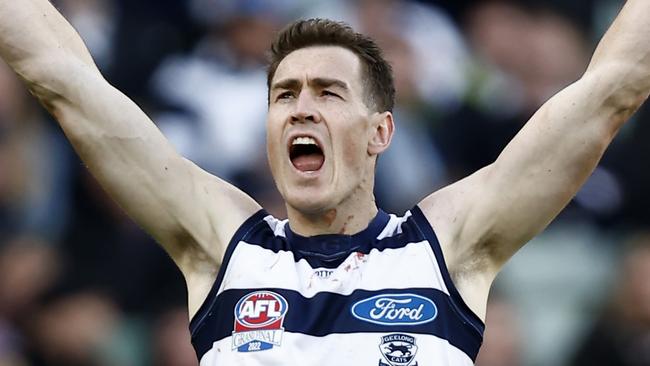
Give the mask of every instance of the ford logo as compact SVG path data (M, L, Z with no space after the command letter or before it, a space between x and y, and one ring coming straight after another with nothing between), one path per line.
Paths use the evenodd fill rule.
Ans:
M412 294L381 294L357 302L352 306L351 311L352 315L358 319L364 321L377 324L393 326L400 325L415 325L422 324L433 321L437 315L437 308L433 301L423 296Z

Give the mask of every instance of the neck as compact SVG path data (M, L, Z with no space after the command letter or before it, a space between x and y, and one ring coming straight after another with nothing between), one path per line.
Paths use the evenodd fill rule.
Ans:
M303 213L287 204L287 212L292 231L303 236L310 236L326 234L338 234L353 235L365 229L373 218L377 215L378 209L376 205L372 190L360 189L361 191L338 204L336 207L327 209L316 213Z

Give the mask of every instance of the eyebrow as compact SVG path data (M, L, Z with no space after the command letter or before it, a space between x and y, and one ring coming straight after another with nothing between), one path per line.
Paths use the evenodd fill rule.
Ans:
M297 79L285 79L280 81L279 81L274 84L271 89L273 90L284 89L292 90L295 89L299 89L302 83Z
M309 84L322 88L334 86L347 91L349 90L348 84L345 82L337 79L331 78L324 78L320 77L318 78L314 78L309 80ZM283 89L293 90L298 89L302 86L302 82L297 79L286 79L279 81L272 86L272 90Z
M344 90L349 90L348 84L343 81L337 79L329 78L313 78L315 79L311 79L311 83L316 86L324 88L334 86Z

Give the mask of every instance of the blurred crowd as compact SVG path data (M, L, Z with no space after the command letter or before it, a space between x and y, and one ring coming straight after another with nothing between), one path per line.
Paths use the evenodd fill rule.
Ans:
M397 88L396 135L390 149L379 161L376 192L379 205L387 211L403 214L427 194L490 163L544 101L582 75L597 41L622 5L622 0L411 0L134 0L53 0L59 9L81 34L107 79L143 107L182 155L246 191L272 213L283 218L285 209L267 169L265 153L265 56L275 31L296 18L325 17L344 21L379 41L394 69ZM168 256L113 203L81 164L54 121L48 117L4 64L0 64L0 366L90 366L129 365L183 366L198 365L189 341L185 283ZM497 280L489 306L485 341L477 366L633 366L650 365L650 208L650 115L650 108L643 108L619 135L586 185L550 228L516 255Z

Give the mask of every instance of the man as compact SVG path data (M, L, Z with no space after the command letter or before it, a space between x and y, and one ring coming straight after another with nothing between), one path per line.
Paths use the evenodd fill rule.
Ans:
M401 218L377 209L372 192L376 158L389 146L394 128L391 110L394 91L389 69L373 42L339 24L319 19L291 24L277 38L269 71L268 157L276 183L287 204L288 222L273 219L245 194L180 157L138 107L103 80L81 40L47 0L0 0L0 53L59 122L78 153L113 198L166 249L184 274L188 288L193 342L202 365L233 364L442 365L471 365L480 345L489 287L501 267L523 244L543 229L564 207L592 171L619 128L646 99L650 90L650 1L630 0L600 44L584 77L548 101L515 138L495 162L472 175L429 196Z

